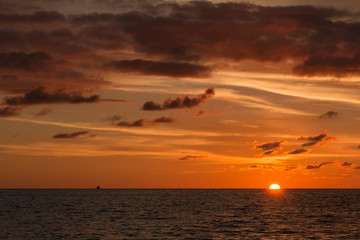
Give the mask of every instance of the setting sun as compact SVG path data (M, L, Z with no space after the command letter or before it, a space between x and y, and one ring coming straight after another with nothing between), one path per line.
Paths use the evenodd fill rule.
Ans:
M273 184L268 188L273 190L280 189L280 186L277 184Z

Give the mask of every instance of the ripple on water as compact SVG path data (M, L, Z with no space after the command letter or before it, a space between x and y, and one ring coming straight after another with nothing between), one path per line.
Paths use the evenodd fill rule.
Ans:
M360 239L360 190L283 190L280 194L274 195L265 190L251 190L247 189L227 190L164 190L110 190L102 189L101 191L91 190L0 190L0 239L159 239L305 239Z

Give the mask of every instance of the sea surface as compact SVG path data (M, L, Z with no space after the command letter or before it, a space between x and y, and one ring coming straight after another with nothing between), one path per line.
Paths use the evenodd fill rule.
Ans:
M46 190L8 190L0 190L0 239L360 239L360 189L286 189L279 191L274 191L263 189L134 189Z

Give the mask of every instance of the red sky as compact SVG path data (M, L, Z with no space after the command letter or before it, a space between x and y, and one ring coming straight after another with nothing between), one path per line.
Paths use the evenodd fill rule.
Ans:
M0 188L92 188L98 185L108 188L264 188L275 182L284 188L360 188L360 99L359 95L360 55L360 26L359 7L356 1L318 1L314 6L311 1L252 1L245 3L238 1L173 1L151 0L135 1L125 0L103 1L98 0L66 1L4 1L0 2Z

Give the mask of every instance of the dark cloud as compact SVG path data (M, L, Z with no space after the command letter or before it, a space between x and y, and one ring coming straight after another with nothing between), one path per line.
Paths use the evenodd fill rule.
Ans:
M63 29L47 30L47 28L42 29L31 30L31 27L27 26L24 28L9 29L11 28L0 29L0 68L2 71L2 75L16 77L16 80L12 81L8 80L4 83L0 82L0 90L15 93L24 93L39 86L56 89L67 88L79 91L95 90L111 83L103 79L103 75L94 67L90 68L89 64L96 65L100 56L95 57L92 51L83 44L81 39L78 39L70 29ZM83 71L87 71L85 75Z
M253 149L259 149L264 151L263 154L264 155L270 155L277 152L278 151L282 149L282 148L281 144L286 143L286 140L281 140L279 141L262 143L258 144L255 144L253 147Z
M108 120L113 121L117 121L123 118L123 116L117 114L115 115L111 116L113 117L108 118Z
M354 169L360 169L360 165L359 167L355 167Z
M319 116L319 118L323 119L326 118L330 118L330 119L338 116L339 113L334 111L329 111Z
M205 156L190 155L185 155L187 156L184 156L178 159L181 160L197 160L205 158Z
M62 78L67 78L76 79L85 77L84 74L71 69L66 69L58 73L57 77Z
M45 52L37 51L38 52L33 52L28 54L24 52L16 52L4 53L0 53L0 68L17 69L19 69L29 71L50 70L50 69L53 63L54 65L54 61L53 57L46 53Z
M199 110L196 114L197 117L199 117L205 114L205 111L203 110Z
M126 121L122 121L116 124L116 126L131 127L141 127L150 125L155 124L169 123L173 123L175 120L174 118L165 116L162 116L151 121L144 119L140 119L132 122ZM121 116L116 115L111 119L115 119L112 121L115 121L122 118Z
M275 150L269 150L262 153L265 155L271 155L273 153L277 151Z
M178 97L174 99L169 98L165 100L162 104L157 103L153 101L149 101L144 104L142 108L144 110L163 110L172 109L189 108L197 106L201 103L203 103L208 99L212 97L215 93L214 89L213 87L209 87L205 92L204 94L201 94L196 97L187 96L179 97Z
M157 118L152 121L154 123L171 123L175 121L175 119L171 117L162 116L162 117Z
M306 75L310 76L317 75L334 75L340 77L355 74L359 75L360 71L360 56L359 54L352 57L340 56L314 56L310 57L301 64L294 67L294 73L301 75Z
M285 142L285 140L281 140L281 141L270 142L258 144L254 146L254 147L258 149L265 150L280 149L281 144L284 142Z
M14 81L18 80L18 77L14 75L3 75L1 76L0 77L1 81Z
M0 14L0 24L11 24L15 23L30 24L45 24L62 21L65 21L65 17L60 13L55 11L39 11L32 14L22 14L8 13L4 13Z
M295 149L288 152L288 154L289 154L293 155L298 154L306 153L311 152L307 149L301 148L299 149Z
M94 95L87 97L85 97L78 93L67 93L61 90L59 90L52 92L47 92L44 87L39 87L27 93L23 96L5 97L2 100L3 104L12 105L21 105L42 104L65 103L77 104L78 103L89 103L98 102L100 99L99 95Z
M225 59L234 61L251 60L262 62L284 62L290 59L299 64L293 68L294 74L307 75L333 75L360 74L359 62L360 48L358 44L360 23L356 20L356 15L348 11L308 6L259 6L251 4L231 2L213 3L209 1L191 1L186 3L164 2L160 4L144 4L141 11L133 11L119 14L101 13L73 16L72 21L76 26L93 26L92 33L100 42L104 42L108 46L118 47L116 40L134 47L136 51L146 55L161 56L161 59L194 60L202 60ZM120 32L125 34L114 37L114 33ZM102 26L106 31L98 30ZM351 21L343 19L355 19Z
M6 107L0 108L0 117L6 117L15 116L19 115L20 108L17 107L7 106Z
M8 28L4 29L0 29L0 44L1 42L0 50L8 52L11 49L15 49L19 51L26 52L34 51L34 49L38 51L49 53L53 56L60 57L60 56L70 62L73 60L84 60L95 56L91 46L86 46L86 38L84 39L76 35L71 28L58 28L46 30L37 28L33 29L27 26L28 31L20 30L18 28L14 29Z
M83 136L89 133L88 131L78 131L80 132L66 133L60 133L53 136L53 138L76 138L82 136Z
M302 146L306 146L321 145L326 145L328 141L332 140L336 140L334 139L336 138L328 136L327 131L324 131L319 134L314 136L307 137L303 136L299 137L298 140L302 140L307 142L303 144L302 145Z
M333 163L331 162L323 162L318 165L309 165L305 168L309 170L314 169L318 169L322 167L323 166L328 165Z
M144 119L140 119L132 122L125 121L122 121L116 124L116 126L134 127L140 127L144 126L145 122L145 120Z
M160 75L176 77L204 77L209 76L210 68L205 66L189 63L180 62L158 61L154 61L138 59L134 59L136 60L131 60L113 61L105 64L105 67L115 70L123 72L135 72L140 73L146 75Z
M48 108L45 108L43 109L39 112L34 115L34 117L40 117L48 114L53 111L51 110L53 109Z
M100 12L105 10L109 13L94 13L76 14L66 17L59 12L39 11L30 14L17 12L17 6L4 6L13 10L0 11L0 24L7 26L0 30L0 51L32 51L37 50L49 53L56 57L61 56L70 62L88 63L89 59L96 61L99 67L105 65L113 69L135 72L146 75L150 74L180 77L185 76L206 76L212 68L206 67L210 64L219 67L225 64L212 64L217 61L236 62L247 60L278 63L290 60L294 63L293 73L300 75L328 75L339 76L360 74L360 48L358 42L360 35L360 24L357 14L338 9L307 6L260 6L246 3L232 2L213 3L209 1L186 1L181 3L162 1L107 1L97 10ZM132 60L123 60L125 56L121 56L120 60L114 61L97 49L116 50L134 50L140 59ZM115 6L116 11L108 6ZM63 9L56 3L59 10Z
M353 165L352 163L348 162L344 162L340 165L344 167L349 167Z

